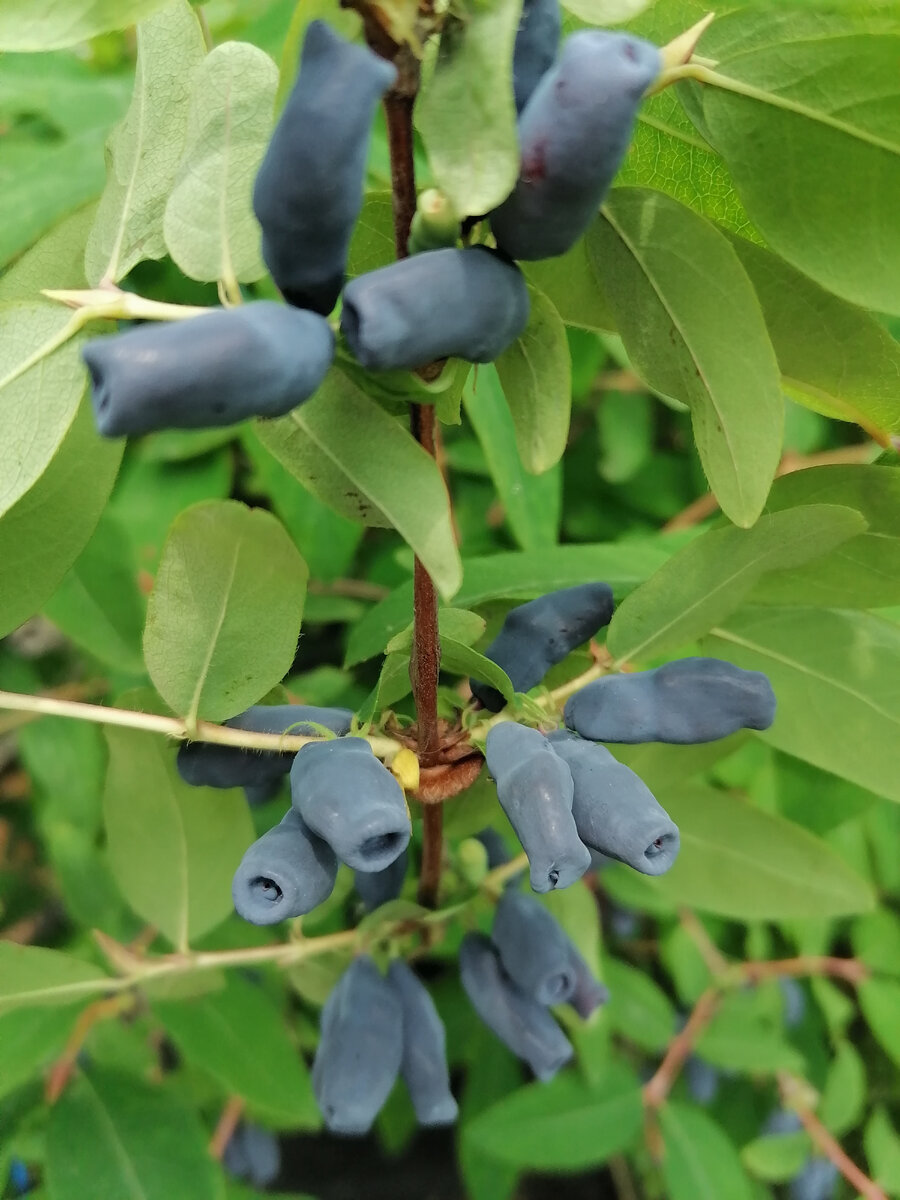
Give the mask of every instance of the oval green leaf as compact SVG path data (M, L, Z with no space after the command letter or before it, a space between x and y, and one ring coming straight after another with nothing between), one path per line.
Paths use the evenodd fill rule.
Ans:
M295 656L308 575L307 567L281 524L270 513L232 501L215 501L194 505L179 516L170 529L149 603L144 641L147 669L159 693L174 710L188 718L221 721L244 710L284 677ZM254 647L252 657L247 657L247 645Z

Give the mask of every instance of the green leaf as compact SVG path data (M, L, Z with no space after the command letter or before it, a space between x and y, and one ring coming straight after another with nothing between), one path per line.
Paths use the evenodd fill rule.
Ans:
M900 312L900 234L894 219L893 197L900 193L900 142L893 116L900 92L896 67L900 35L890 15L766 10L731 13L715 23L703 51L719 60L703 91L703 116L713 141L727 163L751 219L774 250L828 290L876 311ZM847 190L847 180L853 180L852 201Z
M441 636L440 643L442 669L456 674L472 676L490 685L500 692L508 703L512 701L515 693L513 686L506 673L494 662L457 639Z
M254 838L252 821L242 791L189 787L176 772L174 755L162 738L140 731L111 727L106 730L110 759L104 795L104 810L109 860L118 885L134 911L157 928L181 951L222 921L232 912L231 880L245 850Z
M611 1027L635 1044L648 1051L662 1051L676 1033L676 1015L670 1000L645 972L614 958L609 958L605 965L605 979L611 993L606 1011Z
M149 603L144 642L147 669L160 694L174 710L190 719L223 720L245 710L285 676L295 655L308 574L307 568L280 523L267 512L232 501L213 501L193 506L178 517L170 529ZM252 657L247 657L247 645L253 645Z
M97 529L74 564L44 608L44 612L69 638L105 663L131 674L143 674L142 636L145 614L145 604L137 585L136 572L131 561L128 538L113 517L102 517Z
M154 1002L154 1011L187 1061L211 1074L227 1093L241 1096L253 1110L283 1127L313 1129L321 1124L305 1065L285 1026L285 1014L260 987L232 973L221 991L189 1001Z
M473 388L463 389L463 403L467 416L479 439L508 522L518 544L525 550L534 550L555 544L559 525L561 498L560 476L557 472L538 478L527 474L519 454L514 422L496 368L490 365L479 367Z
M696 785L659 793L660 802L681 830L681 851L672 870L654 881L659 891L676 903L739 920L771 920L796 917L826 917L870 911L875 901L869 886L824 843L804 829L776 815L765 812L727 792Z
M900 1193L900 1137L893 1127L887 1111L882 1107L877 1107L874 1111L866 1126L864 1138L866 1156L873 1181L891 1194Z
M656 191L617 187L587 235L587 246L633 365L653 390L690 405L696 444L710 485L725 512L737 525L750 526L761 512L779 458L782 438L783 408L777 363L751 282L729 242L716 228L684 206Z
M752 1200L753 1192L734 1145L716 1122L698 1108L679 1102L668 1102L660 1111L659 1116L665 1151L663 1170L667 1200L729 1200Z
M107 32L120 29L143 19L172 0L79 0L74 4L69 0L5 0L0 15L0 51L38 51L70 46Z
M900 1010L900 982L880 979L864 980L858 989L858 999L864 1017L876 1040L888 1056L896 1065L900 1066L900 1025L897 1020L897 1015Z
M523 265L528 281L539 289L553 305L566 325L593 331L616 331L616 322L600 286L585 239L581 237L565 255Z
M767 672L779 702L774 726L760 735L767 743L883 796L900 801L900 716L896 703L896 682L900 668L900 626L870 614L827 610L774 608L737 613L703 640L703 651L727 659L742 667Z
M44 302L20 302L0 306L0 345L4 349L0 364L0 407L5 431L0 450L0 516L22 497L47 468L72 423L85 387L86 374L79 357L80 339L69 334L75 328L70 311Z
M763 573L776 568L792 568L826 553L867 529L862 516L851 508L827 503L791 508L761 517L751 529L725 528L708 531L679 551L648 581L629 595L615 612L608 631L607 645L618 660L644 660L693 642L737 608Z
M312 579L329 582L343 576L351 569L357 548L366 531L358 524L340 515L305 488L263 445L252 426L245 426L240 439L253 465L255 477L248 486L253 493L265 496L293 539L308 565ZM307 595L307 606L317 598Z
M510 553L466 559L463 583L454 598L456 605L473 607L491 600L503 598L521 600L533 599L555 589L600 580L607 581L618 597L625 594L655 571L668 557L674 545L661 539L621 543L587 544L549 547L537 552ZM393 635L407 626L412 617L412 585L411 581L398 587L368 612L351 631L344 665L351 666L379 654Z
M118 282L141 260L162 258L167 251L162 228L165 205L175 180L186 137L189 100L195 73L206 53L199 23L187 0L174 0L165 10L141 23L137 35L138 54L134 90L128 113L112 135L108 150L109 174L87 246L85 262L87 278L94 286L105 280Z
M522 334L496 359L496 369L513 421L517 446L523 466L532 474L540 474L556 464L562 457L568 437L571 402L571 360L563 321L551 301L535 287L529 287L531 306L528 324Z
M874 912L858 919L854 922L851 931L851 939L854 955L874 971L890 975L900 975L900 918L888 908L880 908Z
M21 945L7 941L0 941L0 1013L24 1006L30 1008L39 1005L70 1005L85 997L102 993L110 984L109 976L97 966L58 951L29 945Z
M865 1065L859 1053L849 1041L840 1041L836 1048L834 1058L830 1064L816 1115L835 1137L841 1137L856 1127L864 1116L867 1097L867 1085Z
M42 289L84 289L87 285L84 269L84 253L87 237L95 216L96 206L91 202L65 218L20 257L0 278L0 301L33 300Z
M194 74L184 153L165 211L163 228L167 250L184 273L195 280L252 282L266 273L260 251L260 230L252 209L252 186L271 134L278 72L270 57L249 43L227 42L213 49Z
M489 6L470 0L460 4L445 18L433 72L424 84L415 114L435 181L460 216L490 212L511 192L520 169L512 81L512 51L521 8L515 0L501 0Z
M73 1012L63 1007L29 1007L3 1013L0 1017L0 1098L4 1097L40 1074L62 1050L71 1032L75 1018Z
M811 1155L811 1141L805 1131L791 1134L767 1135L753 1139L742 1148L740 1158L747 1170L756 1177L769 1182L787 1182L802 1170Z
M431 456L391 417L342 373L333 369L314 398L282 418L257 425L260 440L288 470L317 495L345 516L393 526L422 560L441 594L447 599L458 589L461 579L461 565L452 530L448 495L440 472Z
M618 1063L611 1063L590 1087L570 1071L559 1075L547 1084L533 1083L513 1093L481 1113L463 1129L463 1139L484 1154L503 1164L543 1171L577 1171L601 1164L612 1155L631 1146L640 1135L642 1116L641 1094L636 1080L628 1069Z
M566 0L564 7L570 12L589 24L606 26L620 23L630 20L649 5L653 0Z
M750 278L760 302L785 386L792 397L811 409L837 419L856 422L879 441L886 442L886 431L900 430L900 405L896 382L900 372L900 345L868 312L833 295L768 250L734 236L732 244Z
M39 611L53 593L89 539L112 489L125 442L104 440L96 432L91 404L85 399L47 470L0 519L0 562L7 577L16 581L15 587L0 590L0 635L6 634Z
M402 652L390 652L385 655L377 683L364 703L359 707L357 715L361 723L368 723L378 714L391 707L413 691L410 676L410 654L407 650Z
M698 1054L707 1062L724 1070L744 1072L754 1074L787 1070L802 1074L805 1069L805 1058L785 1039L780 1014L776 1017L764 1011L757 991L748 993L740 992L726 996L709 1024L697 1040L696 1047Z
M900 604L900 529L896 518L900 507L900 471L865 465L832 465L792 472L776 480L765 506L770 513L796 505L839 504L860 512L869 528L820 559L786 571L776 571L759 581L751 594L750 603L852 608L866 608Z
M24 56L6 55L0 75L0 111L6 131L0 169L0 265L33 244L40 236L101 193L104 182L103 146L110 130L128 105L128 76L98 73L92 66L65 52ZM59 277L62 264L47 263L43 274L36 276L31 265L21 264L21 283L31 274L31 286L10 297L4 289L13 287L20 266L19 262L2 282L4 298L35 298L40 288L67 286ZM84 279L76 279L70 286L84 286ZM80 241L79 256L83 260L84 240Z
M220 1200L214 1163L206 1149L206 1134L195 1111L160 1086L153 1087L131 1074L95 1069L71 1083L52 1111L47 1133L47 1181L50 1200L98 1200L103 1197L133 1200L170 1200L175 1196L190 1196L192 1200Z
M362 209L354 229L349 249L346 274L349 279L361 274L367 274L395 261L396 255L395 250L392 195L390 191L374 191L366 194Z

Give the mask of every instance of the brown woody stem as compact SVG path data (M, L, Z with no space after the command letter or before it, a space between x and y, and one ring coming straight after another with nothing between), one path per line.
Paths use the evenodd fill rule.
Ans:
M392 57L398 71L397 83L385 97L384 104L390 153L395 244L398 260L406 257L410 229L417 202L413 148L413 107L418 87L418 65L406 47L400 47ZM437 695L440 655L437 593L431 577L417 556L414 566L414 636L410 672L417 717L418 739L417 749L420 767L435 765L439 748ZM429 907L437 906L442 857L442 811L439 805L426 807L423 813L423 852L418 894L420 903ZM410 412L410 426L413 436L431 456L435 456L435 413L432 405L412 404ZM370 44L384 54L384 50L370 35Z

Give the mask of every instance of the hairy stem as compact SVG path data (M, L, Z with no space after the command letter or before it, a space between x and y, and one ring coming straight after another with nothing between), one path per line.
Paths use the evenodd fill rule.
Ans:
M324 739L288 734L255 733L199 720L190 730L184 719L62 699L44 695L36 696L0 691L0 708L43 716L52 715L164 734L178 740L191 740L240 748L281 752L297 751L307 744ZM366 739L377 756L389 762L402 748L400 743L386 737L371 736Z

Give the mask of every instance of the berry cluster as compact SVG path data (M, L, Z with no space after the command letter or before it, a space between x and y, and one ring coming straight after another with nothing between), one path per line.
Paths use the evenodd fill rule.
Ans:
M679 849L679 831L640 778L599 743L665 742L683 744L702 743L727 736L740 728L767 729L775 717L775 698L766 676L713 658L685 658L648 671L604 676L577 691L565 704L565 728L545 734L514 722L495 723L486 737L486 758L503 808L529 858L532 889L539 893L571 885L591 866L591 851L616 859L647 875L660 875L673 865ZM604 584L590 584L557 591L513 609L485 654L506 671L517 690L535 687L549 669L609 622L613 610L611 590ZM504 701L498 692L472 680L472 692L487 708L498 709Z
M202 428L283 415L314 395L334 360L335 338L327 317L341 297L340 330L349 353L368 370L414 369L455 356L474 363L492 362L526 327L530 310L528 288L514 259L531 260L562 254L578 240L595 214L627 150L640 99L662 69L659 49L634 36L586 30L569 36L558 54L560 18L557 0L534 0L526 5L514 53L514 85L521 152L520 177L511 195L487 217L497 246L457 244L461 227L454 218L441 239L412 238L413 256L344 283L350 240L362 205L367 152L375 106L396 80L396 68L367 48L346 41L319 20L311 23L305 35L299 73L256 178L252 202L262 230L263 258L288 305L261 300L171 324L148 324L86 344L83 354L91 376L96 420L100 433L112 437L171 428Z

